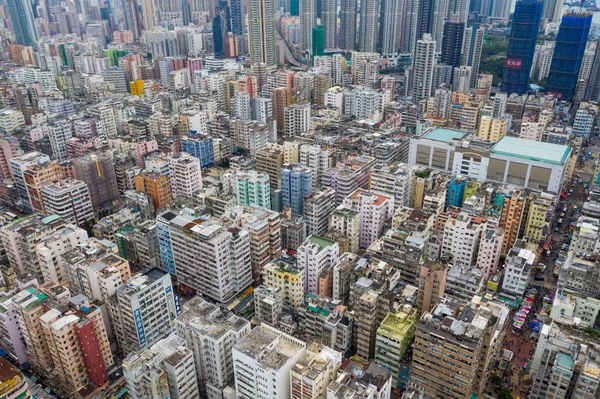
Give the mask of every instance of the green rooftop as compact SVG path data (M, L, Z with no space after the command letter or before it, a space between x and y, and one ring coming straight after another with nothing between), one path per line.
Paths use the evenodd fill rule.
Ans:
M57 215L51 215L41 219L41 222L44 224L48 224L56 221L61 219L61 216Z
M572 370L574 365L574 361L572 357L570 355L563 353L559 353L557 356L556 361L557 365L563 368L570 370Z
M319 252L321 251L325 248L335 244L335 242L322 237L321 236L311 235L309 238L310 242L319 246L320 247Z
M571 150L568 146L542 142L514 137L509 137L505 136L492 148L491 153L494 154L510 156L529 160L559 165L564 165L569 155Z
M444 128L435 128L430 131L425 133L422 137L427 139L449 143L454 139L459 139L465 136L467 134L464 132L452 129Z

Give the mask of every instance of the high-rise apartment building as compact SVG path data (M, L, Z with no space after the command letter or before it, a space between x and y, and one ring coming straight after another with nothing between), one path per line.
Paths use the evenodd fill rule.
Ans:
M255 171L246 171L236 173L236 190L238 204L243 205L255 205L267 209L271 209L271 188L269 175L263 173L259 173Z
M360 212L345 205L340 205L332 211L328 212L329 216L329 227L325 235L326 238L336 241L340 247L340 253L350 252L355 253L359 250L360 238ZM341 245L343 241L345 245Z
M513 93L522 94L526 92L528 88L530 73L534 55L535 49L544 2L539 0L517 0L515 7L512 28L508 46L505 66L502 84L502 90L510 95Z
M417 102L423 99L427 99L431 95L432 89L434 67L436 63L435 52L436 43L430 34L426 34L418 40L417 40L415 52L414 65L414 72L413 95Z
M319 279L322 273L331 269L338 262L339 256L339 247L337 243L319 236L311 235L307 239L298 249L296 258L298 268L305 269L305 292L309 292L321 295L319 291Z
M301 399L325 397L328 390L329 383L333 381L338 369L342 363L342 354L338 351L326 346L324 346L317 341L310 344L307 348L306 360L302 360L293 366L290 373L291 381L291 399Z
M279 186L280 181L281 169L284 163L284 156L283 151L266 149L262 149L256 152L256 171L261 172L268 175L271 189L276 190Z
M34 46L39 37L36 29L32 3L29 1L13 0L9 0L7 4L9 15L13 30L15 34L17 43L23 46Z
M36 254L40 264L41 272L45 281L53 281L59 284L63 284L68 281L68 271L65 265L65 260L62 255L87 242L88 236L86 231L71 224L64 224L56 228L54 232L41 240L35 247Z
M33 210L24 174L27 169L32 166L47 163L51 160L47 155L37 152L34 152L10 159L10 165L14 178L20 202L20 207L27 212L32 212Z
M354 192L359 188L368 189L370 168L374 164L376 159L366 156L351 156L346 159L337 163L336 167L327 169L323 174L321 180L321 184L336 191L336 196L335 201L337 205L341 204L346 197Z
M200 163L199 159L183 153L176 155L170 155L167 159L169 166L170 183L172 194L174 198L183 197L192 197L202 189L202 179Z
M394 199L362 189L358 189L344 199L343 205L352 210L359 212L360 216L360 232L359 247L366 249L381 236L386 225L391 219L394 213Z
M299 162L312 171L313 181L313 186L318 187L321 181L321 176L325 170L333 166L333 152L330 150L319 147L321 146L309 145L304 145L300 147L299 154Z
M64 384L77 391L87 387L90 382L97 388L104 388L108 382L108 375L107 371L114 363L105 327L102 313L99 307L91 304L85 296L78 296L69 298L67 312L52 307L39 318L40 324L47 343L57 377Z
M459 22L455 13L451 18L444 23L444 29L441 47L442 56L441 61L443 64L455 67L459 66L461 59L461 55L463 48L463 42L465 25L463 22Z
M276 47L275 20L275 1L271 0L249 0L247 5L248 13L249 46L251 61L253 63L264 63L268 66L274 66L276 62L275 45Z
M392 375L392 386L398 386L398 382L402 360L414 337L417 320L417 309L409 305L404 305L400 310L395 313L389 313L381 323L377 331L375 354L375 363L389 370Z
M544 244L546 237L551 233L551 224L554 213L556 198L554 195L547 193L532 193L528 199L529 207L524 232L524 236L532 240L541 244Z
M422 389L427 397L469 397L480 390L478 373L487 368L490 354L495 354L496 345L490 345L490 337L497 329L499 319L491 309L482 305L464 304L454 300L445 298L430 312L424 312L416 326L410 377L410 383Z
M532 271L537 258L536 254L531 250L535 250L537 246L530 247L522 240L516 240L514 244L507 253L505 266L503 275L502 290L506 295L514 296L516 298L521 298L527 290L529 277Z
M392 55L397 54L401 46L402 25L401 21L403 20L403 6L402 1L394 0L384 2L382 13L382 22L383 20L381 36L382 37L381 48L381 52L385 55Z
M467 212L462 212L455 217L450 216L445 224L442 251L442 256L451 256L454 262L460 262L465 265L473 265L477 258L481 237L486 227L487 220L482 217L469 215Z
M280 258L272 261L263 268L262 275L264 285L280 291L284 303L295 308L297 308L300 303L304 298L305 286L305 271L302 267L298 267L290 260L286 258Z
M152 198L155 209L159 210L171 201L173 200L170 181L169 177L156 172L151 172L147 171L140 174L134 178L135 187L137 191L145 192L147 194Z
M284 136L288 138L293 138L309 131L310 129L310 104L292 104L284 107Z
M232 353L232 348L251 332L250 322L241 317L234 315L199 297L195 297L184 305L182 314L177 318L175 325L175 333L185 339L193 355L194 360L197 366L195 378L203 395L212 398L224 396L224 391L231 388L234 372Z
M147 348L128 354L123 361L123 373L128 392L132 399L158 399L166 397L177 399L191 398L196 399L200 397L197 380L197 371L195 366L193 353L188 347L184 338L171 334Z
M158 269L151 269L142 274L137 274L133 276L124 284L119 287L114 295L109 298L107 303L113 326L115 335L120 346L125 353L130 353L148 345L152 345L167 336L172 332L175 319L177 315L172 284L170 275Z
M151 269L156 267L160 268L160 251L156 223L152 220L147 220L135 225L134 236L137 259L143 269Z
M281 170L281 181L282 205L291 209L293 217L304 214L305 206L305 196L310 195L313 190L313 186L312 171L298 164L291 164L289 165L285 165Z
M94 220L94 216L90 194L87 184L79 180L67 178L55 182L45 186L40 191L43 208L48 215L57 215L66 221L81 226L88 222Z
M499 264L502 245L504 238L504 230L501 228L493 226L490 224L482 234L477 258L476 267L482 271L484 279L489 279L496 271Z
M191 288L219 302L227 302L250 285L252 281L252 273L250 243L250 239L248 231L235 227L227 227L214 220L203 218L198 218L194 215L186 214L177 215L172 212L166 212L160 216L169 223L169 242L161 242L161 251L171 252L177 278L184 282ZM163 237L159 233L159 241Z
M23 172L23 176L25 180L25 184L29 195L31 206L34 212L45 212L41 196L41 189L45 186L61 179L62 175L60 166L57 162L53 161L40 164L32 165Z
M253 278L258 281L263 267L271 261L280 255L281 247L281 216L276 212L253 205L251 206L238 206L231 209L227 216L234 220L237 225L248 231L250 239L250 246Z
M317 0L307 0L305 1L300 1L299 5L300 17L300 50L303 51L312 50L312 29L315 28L317 20Z
M519 190L515 190L500 194L502 197L502 208L499 226L505 231L501 254L506 254L513 245L519 236L524 217L527 199L524 192Z
M339 48L348 51L354 51L356 46L356 32L357 10L357 0L341 0L340 7L340 31Z
M491 116L482 116L479 121L478 138L485 140L497 142L503 137L505 136L508 130L508 119L504 118L495 118Z
M323 187L320 189L316 190L304 198L304 217L303 217L306 227L306 235L317 235L322 236L326 231L328 227L328 219L330 214L335 208L335 190Z
M379 36L379 7L380 5L378 1L374 0L368 0L364 3L361 3L361 12L359 32L359 51L366 52L375 52Z
M306 359L306 343L265 324L252 330L246 337L233 347L233 365L235 376L236 397L243 399L285 399L291 397L291 384L290 373L293 366L300 361ZM265 384L265 379L270 382Z

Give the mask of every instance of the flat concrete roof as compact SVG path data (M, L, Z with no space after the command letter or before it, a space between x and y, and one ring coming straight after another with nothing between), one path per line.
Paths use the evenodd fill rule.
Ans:
M430 131L425 133L422 137L427 139L449 143L453 140L462 138L468 133L461 131L452 129L444 128L435 128Z
M525 139L505 136L492 148L491 153L496 154L510 156L535 161L543 162L558 165L564 165L568 157L571 150L569 146L548 143Z

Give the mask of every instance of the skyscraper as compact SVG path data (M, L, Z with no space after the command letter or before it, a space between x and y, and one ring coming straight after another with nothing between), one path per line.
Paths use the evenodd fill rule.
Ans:
M494 0L492 3L490 17L503 18L507 19L509 17L511 8L512 0ZM515 14L516 12L516 5L515 7Z
M312 35L311 39L312 45L311 52L312 56L323 56L325 47L324 44L324 31L325 33L324 27L321 23L312 28Z
M268 66L272 66L276 64L275 44L275 4L274 0L248 0L248 16L250 55L252 63L264 63Z
M483 45L485 32L487 31L487 25L474 25L467 28L464 41L461 65L471 66L472 73L471 78L470 87L476 87L476 80L479 74L479 68Z
M215 58L223 58L225 54L225 47L228 36L227 28L227 24L224 12L219 12L213 20L212 28L213 30L213 36L214 50Z
M589 77L587 83L586 90L584 96L584 100L589 101L596 101L600 100L600 46L597 46L595 52Z
M418 39L417 34L418 19L420 3L420 0L407 0L405 4L403 30L402 35L401 52L411 54L413 53L415 44Z
M192 21L191 6L188 0L183 0L181 3L182 20L184 26L188 26Z
M423 99L427 99L431 94L433 78L434 67L436 63L435 52L435 43L430 34L425 34L422 39L417 41L414 60L414 76L413 97L417 103Z
M453 14L447 22L445 22L442 43L442 63L456 67L460 64L462 48L463 48L464 27L464 23L458 21L458 14Z
M33 46L38 39L34 21L34 17L31 0L8 0L7 4L11 22L16 36L17 43L24 46Z
M360 29L359 38L359 51L366 52L374 52L376 49L377 42L379 35L378 29L379 11L379 0L364 0L361 4Z
M337 0L323 0L322 3L321 22L324 26L324 49L331 49L336 48L337 26Z
M397 53L400 47L400 41L402 33L401 21L404 19L402 15L402 1L398 0L386 0L385 3L383 15L382 41L381 48L381 52L385 55Z
M356 39L356 20L357 0L341 0L340 17L340 33L339 48L345 50L352 51L355 49Z
M434 0L419 0L417 7L417 14L418 12L416 31L416 40L421 40L424 34L432 32L433 18L433 14ZM409 3L411 0L408 0Z
M453 14L458 16L458 22L466 23L468 19L469 7L469 0L448 0L447 11L447 18L451 18Z
M247 43L245 21L245 0L230 0L231 27L231 31L234 37L237 37L238 51L239 54L247 54Z
M553 22L557 22L561 20L563 9L564 0L547 0L544 4L544 8L542 17L548 20Z
M444 22L446 18L446 15L448 0L433 0L432 24L428 33L431 33L433 39L436 43L436 52L440 52L441 48L443 33L444 26Z
M145 31L151 30L153 27L157 25L157 21L156 10L154 0L142 0L143 29Z
M592 17L592 12L571 10L568 14L564 15L560 26L554 51L547 82L547 93L552 94L561 99L566 100L571 100L574 95L591 25Z
M508 47L503 79L502 84L502 91L512 94L513 93L522 94L527 91L529 78L531 69L543 6L543 0L519 0L516 4Z
M316 0L301 0L300 3L300 50L304 51L312 49L312 31L316 24Z

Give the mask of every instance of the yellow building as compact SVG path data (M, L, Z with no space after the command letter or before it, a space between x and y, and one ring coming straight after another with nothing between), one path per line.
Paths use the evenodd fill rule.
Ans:
M0 383L0 397L4 399L16 399L29 398L30 394L28 385L22 373L8 361L4 358L0 358L0 374L2 377Z
M538 243L550 233L551 227L551 222L556 198L554 195L547 193L532 193L529 198L529 210L528 212L524 235Z
M132 95L140 96L143 94L144 86L144 81L142 80L138 80L130 82L130 91Z
M231 101L234 97L236 93L240 90L240 85L238 81L224 81L223 84L223 108L224 112L229 113L231 112Z
M279 288L282 294L283 302L296 308L304 298L304 290L305 274L304 269L296 268L295 264L282 259L275 259L264 267L262 272L263 282L264 285L275 289Z
M412 178L411 191L409 205L412 208L423 208L423 201L426 191L432 189L434 185L434 180L431 175L431 169L424 169L414 173Z
M377 330L375 356L375 362L381 366L391 371L392 377L392 387L398 386L398 379L402 359L406 351L412 342L415 332L417 320L417 309L409 305L404 305L403 308L395 313L390 312L382 322Z
M497 142L503 137L504 137L508 130L508 120L504 118L493 118L489 116L482 116L480 120L479 128L478 133L478 138L485 140Z

